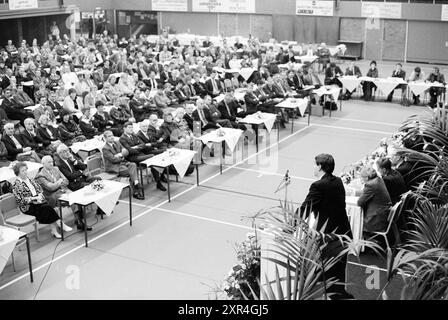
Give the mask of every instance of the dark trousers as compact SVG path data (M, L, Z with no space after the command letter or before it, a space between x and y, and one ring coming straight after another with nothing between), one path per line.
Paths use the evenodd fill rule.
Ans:
M375 84L371 82L367 81L364 81L362 87L363 85L364 100L368 101L369 100L373 100L372 90L377 88Z

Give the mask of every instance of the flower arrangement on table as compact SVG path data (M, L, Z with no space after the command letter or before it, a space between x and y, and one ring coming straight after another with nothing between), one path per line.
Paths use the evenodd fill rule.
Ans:
M94 191L99 191L104 190L105 186L104 182L101 180L96 180L90 184L91 189Z
M225 131L221 128L220 128L216 130L216 135L219 137L221 137L225 136Z
M258 295L259 289L259 284L257 280L260 276L260 267L261 247L259 242L255 233L248 233L246 236L246 240L236 246L237 256L239 263L234 265L229 272L220 289L222 291L226 294L229 299L234 300L245 300L245 298L254 299L251 289Z

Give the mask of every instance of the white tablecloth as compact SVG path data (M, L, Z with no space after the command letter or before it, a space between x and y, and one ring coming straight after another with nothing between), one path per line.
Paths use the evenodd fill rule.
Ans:
M150 166L158 166L155 168L162 171L168 166L173 165L181 179L183 178L192 160L196 153L197 152L185 149L171 148L163 153L141 162L143 164ZM161 167L162 169L158 168L157 167Z
M102 180L105 186L103 190L99 191L95 191L89 186L91 185L86 186L81 189L71 193L62 195L59 199L69 202L69 205L77 204L82 205L87 205L91 203L95 203L98 207L102 209L107 216L109 216L115 207L123 189L129 185L119 182L107 180Z
M39 106L37 105L32 105L34 106L30 106L23 108L26 110L33 111Z
M240 120L241 123L254 124L258 125L263 124L268 132L271 132L272 129L277 117L275 114L267 113L261 113L257 113L250 115L246 116L245 118Z
M353 92L359 85L361 81L362 80L358 77L354 76L342 76L344 77L339 77L338 79L342 84L344 88L350 92Z
M424 93L424 92L432 87L437 87L442 88L444 87L443 84L439 83L433 83L420 81L416 82L414 81L408 83L410 91L415 95L418 96Z
M312 63L319 58L316 56L311 56L305 55L303 56L295 56L295 60L300 59L302 63Z
M309 102L308 98L288 98L276 105L276 107L291 109L295 109L298 108L302 117L304 117Z
M0 226L0 274L1 274L10 256L13 251L20 236L22 236L24 233L15 229L3 226Z
M380 91L386 96L390 94L392 90L393 90L398 86L402 84L406 84L408 83L404 80L400 78L380 78L375 80L374 82L376 86L377 86L379 91Z
M348 216L352 231L353 238L354 242L358 241L363 239L363 213L361 209L357 204L358 197L350 196L346 196L346 211ZM359 255L359 251L354 253Z
M220 130L224 131L224 136L218 136L217 134L217 130L212 131L198 138L205 144L220 143L224 141L225 141L227 145L231 152L233 152L243 132L243 131L239 129L227 128L221 128Z
M314 90L313 89L313 93L317 95L319 97L323 95L331 95L335 101L337 101L340 93L340 89L338 86L334 85L332 86L323 86L318 89Z
M1 167L0 170L0 181L7 181L11 183L12 184L14 183L17 177L14 173L12 168L6 167ZM27 164L28 170L28 177L30 178L34 178L37 174L39 170L42 166L43 165L39 163L26 161L25 163Z
M250 77L256 70L257 69L251 68L241 68L243 69L239 70L239 74L247 81Z
M105 143L105 142L100 139L100 135L93 138L82 142L77 142L73 144L72 143L71 149L74 153L78 153L80 151L90 152L96 150L100 150L104 147Z

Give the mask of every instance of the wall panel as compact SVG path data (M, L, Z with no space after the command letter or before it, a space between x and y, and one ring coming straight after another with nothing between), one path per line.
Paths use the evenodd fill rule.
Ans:
M267 42L271 37L272 39L273 24L273 20L272 16L268 15L251 15L251 33L253 36L266 41Z
M219 19L218 17L219 25L219 34L226 36L232 36L237 34L237 30L236 25L237 23L236 18L236 14L219 14Z
M399 20L384 20L383 41L383 51L382 58L385 60L394 60L403 61L405 52L406 32L406 22Z
M314 42L319 43L323 42L330 45L336 45L339 38L339 17L320 17L316 19L316 34Z
M408 40L408 53L407 60L409 61L437 63L448 63L448 23L444 22L431 22L409 21Z
M288 40L292 41L293 39L294 41L294 26L295 16L279 15L274 15L273 18L273 37L279 41Z
M294 29L294 41L301 43L310 43L308 42L314 43L316 36L316 26L317 22L315 17L300 16L296 16L295 20Z
M236 17L236 27L237 31L236 34L239 35L248 37L246 36L251 33L250 26L250 22L251 24L250 18L251 18L249 14L238 14Z
M183 33L187 32L204 35L216 36L218 32L217 27L217 14L211 13L183 13L165 12L161 12L161 21L162 27L169 26L178 33Z

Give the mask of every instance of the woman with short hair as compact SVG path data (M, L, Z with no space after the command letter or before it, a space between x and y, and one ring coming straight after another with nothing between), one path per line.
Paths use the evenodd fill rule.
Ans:
M13 194L18 204L18 206L21 212L28 215L34 216L40 224L50 224L51 228L51 234L56 238L61 238L57 228L60 226L60 222L59 217L55 210L47 203L41 187L34 179L30 179L27 174L28 166L23 162L19 162L13 166L13 170L17 178L13 186ZM71 231L72 229L63 223L62 224L63 231Z

